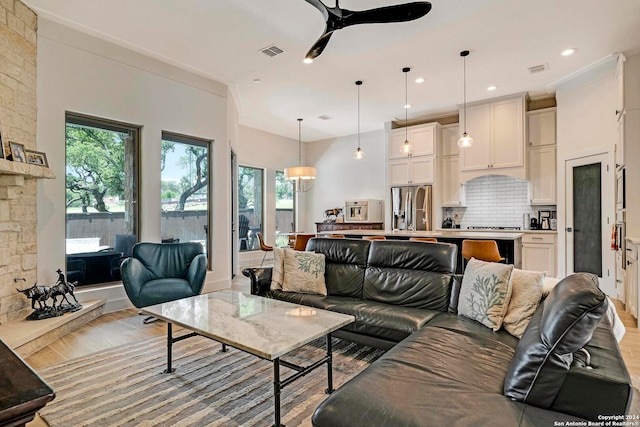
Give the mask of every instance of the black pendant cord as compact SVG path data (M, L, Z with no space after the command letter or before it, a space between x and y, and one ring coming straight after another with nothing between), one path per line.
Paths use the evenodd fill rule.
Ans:
M302 118L298 118L299 128L299 166L303 165L302 164L301 159L301 123L303 119Z
M408 67L406 67L402 70L405 74L405 127L405 144L409 143L408 142L408 128L407 130L408 122L408 73L411 69Z
M464 57L463 58L463 100L464 122L464 132L465 136L467 134L466 130L467 118L466 85L466 58L469 54L469 53L470 52L467 50L460 52L460 56Z
M361 86L363 82L361 81L356 81L357 89L357 127L358 125L357 129L358 135L357 133L358 143L358 151L360 151L360 86Z

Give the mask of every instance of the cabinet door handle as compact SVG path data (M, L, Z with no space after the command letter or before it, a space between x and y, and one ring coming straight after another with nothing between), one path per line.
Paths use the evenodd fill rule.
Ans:
M532 237L532 240L543 240L543 238L539 237Z
M622 111L621 110L617 110L616 108L615 113L617 115L619 115Z

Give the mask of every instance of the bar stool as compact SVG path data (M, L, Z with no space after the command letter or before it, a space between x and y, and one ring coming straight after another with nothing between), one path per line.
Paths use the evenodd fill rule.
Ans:
M496 240L463 240L461 253L463 257L467 261L472 258L489 262L501 262L506 259L500 255Z
M264 241L263 236L261 232L258 232L257 235L259 242L261 252L262 251L264 251L264 255L262 260L261 265L262 266L266 257L267 253L273 251L273 246L266 245Z
M408 240L412 241L431 242L438 242L436 238L430 237L412 237Z
M362 240L367 240L371 241L376 240L386 240L386 237L384 236L364 236L363 235Z
M302 251L306 250L307 243L311 238L315 237L315 234L297 234L296 237L293 249L298 251Z

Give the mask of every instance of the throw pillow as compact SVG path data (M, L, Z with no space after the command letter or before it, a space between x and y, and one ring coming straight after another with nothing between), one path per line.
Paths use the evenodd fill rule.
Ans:
M460 291L458 313L475 320L496 331L501 327L511 294L511 283L510 278L513 269L513 265L486 262L472 258L467 265L464 274Z
M275 247L273 248L274 260L272 274L272 278L270 288L272 290L283 290L284 268L284 263L285 257L283 248Z
M543 282L546 274L545 272L527 271L514 268L511 276L512 288L512 292L503 324L505 330L515 337L520 338L530 321L542 298Z
M283 290L287 292L296 292L314 294L327 295L327 290L324 277L325 269L325 255L311 252L301 251L297 251L289 249L285 249Z
M560 279L552 277L547 277L544 279L543 288L543 297L545 297L549 295L549 294L552 290L560 281Z

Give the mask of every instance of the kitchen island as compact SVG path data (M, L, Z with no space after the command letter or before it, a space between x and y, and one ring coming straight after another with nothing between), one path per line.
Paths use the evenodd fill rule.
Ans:
M412 231L400 230L396 231L388 230L346 230L339 232L349 238L361 238L364 236L383 236L387 239L406 240L412 237L435 237L439 242L455 244L458 248L457 273L463 273L463 265L461 253L462 241L467 239L476 240L495 240L501 255L505 258L505 263L512 264L517 268L522 268L522 237L524 233L520 232L471 231L463 229L452 229L449 231ZM332 233L318 233L319 236Z

